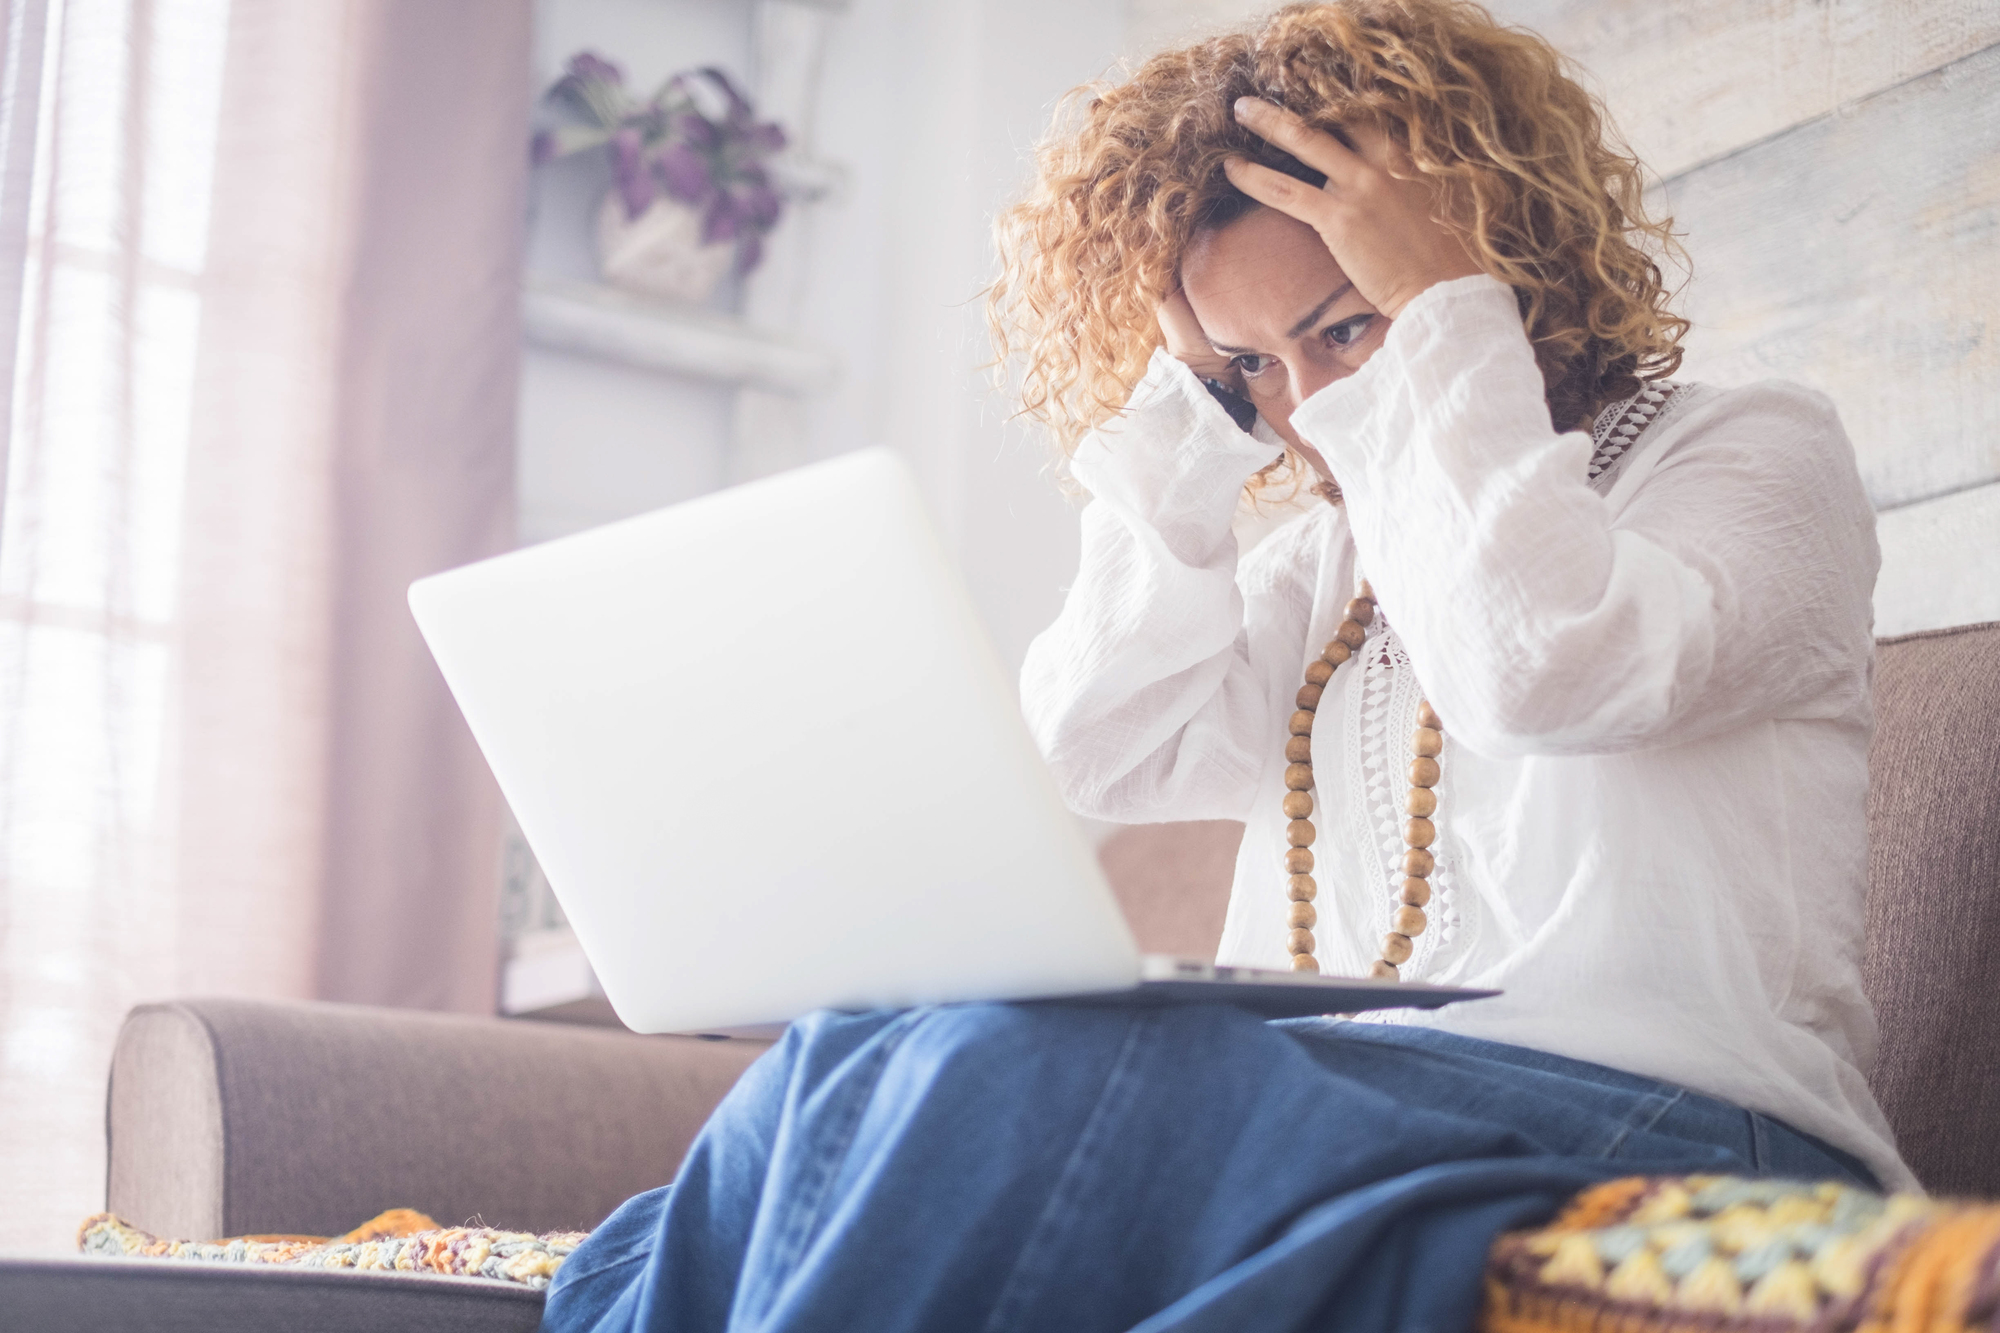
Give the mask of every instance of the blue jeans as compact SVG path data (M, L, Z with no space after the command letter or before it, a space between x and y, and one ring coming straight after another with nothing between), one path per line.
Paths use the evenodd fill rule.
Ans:
M629 1200L568 1259L551 1288L542 1328L549 1331L972 1333L1029 1330L1247 1333L1299 1329L1458 1331L1471 1326L1485 1254L1499 1231L1544 1220L1580 1187L1626 1174L1717 1171L1873 1182L1855 1160L1767 1118L1670 1085L1532 1051L1420 1029L1317 1020L1268 1023L1221 1005L1144 1010L1042 1003L961 1006L804 1019L744 1076L703 1130L674 1184Z

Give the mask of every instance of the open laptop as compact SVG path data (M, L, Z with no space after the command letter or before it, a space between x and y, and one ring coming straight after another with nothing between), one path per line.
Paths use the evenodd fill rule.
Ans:
M903 462L874 448L421 580L409 590L414 615L617 1016L636 1032L697 1031L786 1021L818 1008L859 1009L960 1001L1068 997L1120 1003L1228 1002L1274 1017L1443 1004L1493 992L1214 966L1200 961L1142 957L1077 821L1067 812L1019 714L1015 694Z

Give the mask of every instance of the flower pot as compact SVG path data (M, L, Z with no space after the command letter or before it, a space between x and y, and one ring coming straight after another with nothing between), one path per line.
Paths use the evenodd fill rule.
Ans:
M605 281L620 288L670 300L694 303L705 301L729 271L735 259L736 246L733 240L702 244L702 212L666 195L658 198L636 219L629 218L617 190L606 193L598 214L597 247L600 273Z

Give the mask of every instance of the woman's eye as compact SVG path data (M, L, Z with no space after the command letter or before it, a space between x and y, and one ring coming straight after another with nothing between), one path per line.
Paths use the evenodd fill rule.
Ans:
M1355 315L1330 326L1324 332L1324 337L1335 346L1344 348L1354 345L1363 337L1376 317L1373 313Z
M1245 354L1232 357L1231 366L1246 378L1253 378L1263 373L1273 363L1273 358L1259 354Z

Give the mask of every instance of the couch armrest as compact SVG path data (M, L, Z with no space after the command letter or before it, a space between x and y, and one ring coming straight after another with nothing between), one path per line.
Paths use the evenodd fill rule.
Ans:
M113 1056L107 1115L109 1209L139 1228L180 1239L260 1233L339 1234L389 1207L415 1207L449 1226L477 1217L489 1225L531 1231L592 1227L629 1195L668 1182L709 1112L768 1043L634 1034L553 1024L319 1004L192 1000L137 1007L126 1019Z
M0 1325L27 1333L270 1333L379 1333L383 1330L419 1330L423 1333L533 1333L539 1325L545 1294L518 1284L474 1278L290 1268L273 1265L120 1260L103 1258L0 1259Z

